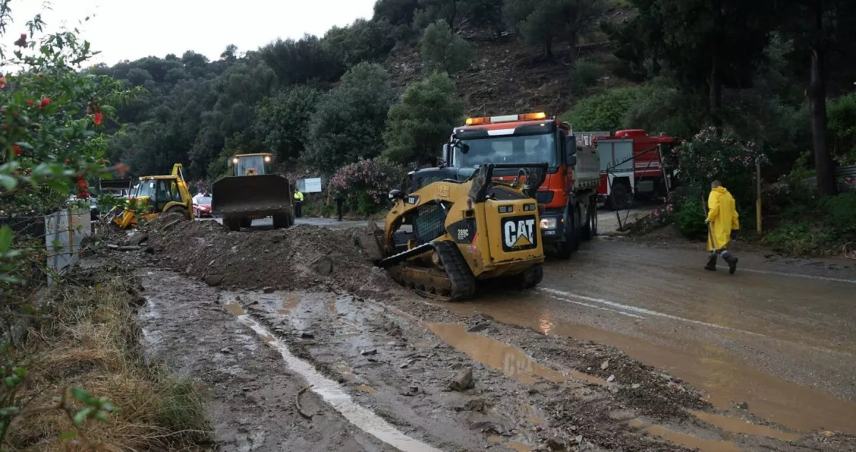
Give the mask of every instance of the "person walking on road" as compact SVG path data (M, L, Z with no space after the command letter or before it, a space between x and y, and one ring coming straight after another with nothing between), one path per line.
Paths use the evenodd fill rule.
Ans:
M294 194L294 203L295 217L299 219L302 215L302 205L304 201L304 195L300 190L296 188Z
M711 252L705 270L716 271L717 256L721 256L729 266L729 273L734 274L737 268L738 258L728 250L728 246L734 232L739 229L739 217L733 197L727 189L723 187L720 181L716 180L711 183L711 190L707 202L707 214L705 222L708 229L708 240L707 249Z

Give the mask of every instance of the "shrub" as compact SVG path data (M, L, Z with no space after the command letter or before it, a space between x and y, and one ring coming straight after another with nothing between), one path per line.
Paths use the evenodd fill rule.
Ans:
M474 53L471 45L458 35L452 32L448 24L443 20L438 20L425 29L420 42L420 52L424 66L429 71L445 71L452 74L469 67Z
M336 197L342 196L348 209L354 210L360 214L367 215L378 211L387 201L389 190L401 185L405 173L404 168L381 159L368 159L355 162L339 169L330 180L328 190Z
M572 109L562 115L562 119L569 121L575 130L602 130L611 131L621 128L627 111L637 102L640 96L637 88L632 87L612 88L600 94L585 98L576 103Z
M571 73L571 83L572 93L577 94L581 94L585 93L595 86L600 78L604 73L604 68L599 64L587 59L578 59L575 63Z
M434 158L439 155L442 144L447 139L453 127L460 122L464 112L464 105L458 97L453 83L445 73L434 73L425 79L412 84L406 90L400 102L392 107L389 111L387 127L383 137L387 147L383 155L390 160L402 164L413 162L419 163L433 163Z
M306 162L327 174L339 167L363 158L372 158L380 154L382 147L382 136L389 109L394 100L394 92L390 86L388 73L379 64L361 63L352 68L344 75L340 84L321 98L309 126L309 146L306 151Z
M829 118L828 125L833 145L836 158L843 164L851 164L856 163L856 93L851 93L830 101L827 108Z
M706 191L710 182L716 179L720 180L736 199L738 208L752 206L753 194L753 174L756 158L764 159L764 155L757 150L755 143L741 141L731 133L711 126L700 131L691 139L672 151L677 153L682 181L689 186Z
M685 237L693 239L704 239L708 233L707 226L704 221L704 211L701 202L700 196L697 200L689 198L685 199L678 204L673 213L672 218L679 230Z
M847 193L842 193L832 197L823 198L821 205L825 213L824 220L830 227L844 234L856 234L856 193L851 192Z
M763 240L764 244L779 252L790 255L810 255L823 254L835 240L833 235L828 229L821 226L814 226L806 222L789 222L778 226L768 233Z

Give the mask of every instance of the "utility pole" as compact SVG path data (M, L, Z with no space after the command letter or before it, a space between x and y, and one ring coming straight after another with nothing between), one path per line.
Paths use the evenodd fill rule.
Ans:
M759 155L755 159L756 193L756 203L755 207L756 213L756 231L759 235L763 233L762 222L762 209L761 186L761 159Z

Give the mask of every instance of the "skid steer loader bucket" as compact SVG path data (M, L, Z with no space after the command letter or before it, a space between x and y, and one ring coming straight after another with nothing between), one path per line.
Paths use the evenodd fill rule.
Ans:
M215 216L247 218L260 217L287 214L291 212L291 198L288 181L285 177L278 175L257 175L253 176L237 176L225 177L213 183L212 211Z

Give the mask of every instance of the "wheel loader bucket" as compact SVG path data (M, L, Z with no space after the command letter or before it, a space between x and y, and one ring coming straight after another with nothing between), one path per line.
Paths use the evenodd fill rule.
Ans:
M364 230L354 232L353 237L355 244L365 253L367 258L374 263L381 261L384 256L383 249L381 245L383 234L383 230L380 229L374 221L370 220Z
M235 176L225 177L215 182L212 188L212 213L217 216L228 217L262 217L283 214L291 211L291 199L288 181L285 177L278 175L254 175L252 176Z

